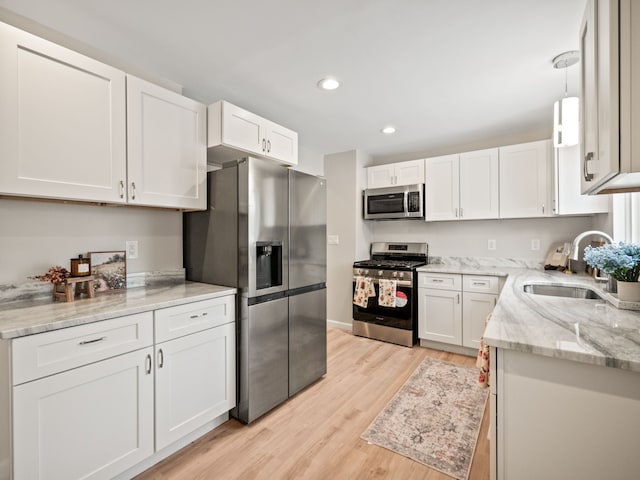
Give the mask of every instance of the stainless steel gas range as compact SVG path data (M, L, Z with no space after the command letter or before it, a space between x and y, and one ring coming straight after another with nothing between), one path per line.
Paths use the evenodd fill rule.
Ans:
M375 242L371 246L371 256L369 260L358 261L353 264L353 334L361 336L376 339L411 347L417 342L417 268L428 263L428 245L424 243L397 243Z

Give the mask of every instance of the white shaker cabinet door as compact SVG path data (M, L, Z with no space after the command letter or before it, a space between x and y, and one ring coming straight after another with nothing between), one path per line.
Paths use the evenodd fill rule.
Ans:
M153 453L153 375L151 364L153 348L143 349L14 387L13 392L14 479L108 479L135 465Z
M271 158L292 165L297 165L298 161L298 134L290 129L269 121L265 121L265 141L266 155Z
M458 345L462 344L462 293L459 291L445 290L429 288L418 288L419 298L419 320L418 318L419 327L418 336L423 339Z
M132 204L194 210L206 210L206 106L169 90L132 76L127 75L128 182L128 202Z
M201 426L232 409L235 405L235 322L156 345L156 451L161 449Z
M459 154L438 157L428 158L425 162L426 166L425 171L426 180L425 185L425 221L451 220L455 220L459 218Z
M551 204L551 140L533 142L503 147L499 148L499 172L500 218L518 218L550 216L553 210Z
M261 155L266 148L266 139L264 139L264 124L265 120L261 117L248 111L227 102L219 102L213 106L217 109L222 109L217 114L220 119L221 139L222 143L251 153L255 153Z
M459 168L460 172L460 208L459 215L460 219L487 219L498 218L499 214L499 163L498 148L464 153L460 154Z
M367 167L367 188L383 188L395 185L394 184L395 174L395 166L392 164L388 164L382 165Z
M485 322L487 317L493 310L497 301L498 295L468 292L464 292L462 317L463 319L463 346L478 349L480 345L480 340L484 331Z
M125 74L114 68L5 24L0 24L0 142L0 193L23 196L119 203L127 202L124 190L126 178Z

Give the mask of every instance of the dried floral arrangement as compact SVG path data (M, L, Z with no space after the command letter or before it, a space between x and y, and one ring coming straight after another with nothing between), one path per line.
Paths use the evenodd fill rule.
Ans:
M43 282L49 282L55 284L59 284L64 283L67 278L70 277L70 272L65 268L61 266L51 266L48 271L44 274L28 278L39 280Z

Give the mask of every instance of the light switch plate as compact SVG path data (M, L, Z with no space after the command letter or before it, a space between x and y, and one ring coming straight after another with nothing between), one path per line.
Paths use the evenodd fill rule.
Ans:
M339 236L337 235L328 235L327 237L327 241L328 245L339 245Z
M487 245L488 250L496 250L496 240L494 239L489 239Z
M138 241L133 240L131 241L126 241L125 246L126 244L126 251L127 259L137 259L138 257Z
M540 240L538 239L532 239L531 242L531 250L535 251L540 250Z

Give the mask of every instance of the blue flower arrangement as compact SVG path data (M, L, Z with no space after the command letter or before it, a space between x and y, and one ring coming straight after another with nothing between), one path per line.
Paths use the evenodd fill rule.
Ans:
M587 264L615 278L616 280L624 282L637 282L640 275L640 245L632 243L627 243L621 242L617 244L608 244L598 247L594 247L586 246L584 253L584 259Z

